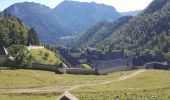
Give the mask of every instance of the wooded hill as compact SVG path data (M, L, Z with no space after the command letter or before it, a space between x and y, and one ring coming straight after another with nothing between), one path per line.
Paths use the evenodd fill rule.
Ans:
M75 35L79 35L90 27L98 22L105 20L110 21L114 20L122 16L121 15L121 14L117 12L115 8L114 7L102 4L98 4L93 2L91 3L82 2L72 1L65 0L53 9L50 8L44 5L38 4L40 3L29 2L17 3L10 6L3 11L4 14L4 12L9 13L15 16L17 16L27 25L31 27L34 27L38 33L39 36L41 41L50 44L56 44L54 45L61 44L59 45L64 44L74 39L70 39L69 38L63 39L63 37L70 36L75 37Z
M0 16L0 43L1 47L3 45L6 47L8 47L13 44L24 45L26 45L30 43L33 44L39 44L39 40L36 32L34 29L35 28L30 28L30 29L24 25L20 19L16 17L14 17L8 14L5 14Z
M139 14L139 16L135 17L127 23L122 27L121 28L117 28L117 30L113 30L111 35L105 39L104 37L104 40L100 39L101 42L100 42L96 44L95 43L92 38L88 40L92 40L92 42L96 45L91 45L93 46L102 49L102 48L107 49L111 48L117 50L126 49L124 50L129 50L137 52L149 50L159 51L168 52L168 50L170 46L170 19L170 1L168 0L154 0L146 9ZM99 31L104 34L105 34L105 32L101 32L103 31L99 28L98 32ZM95 28L92 30L90 31L96 31ZM90 45L90 43L86 45ZM104 23L103 26L105 26Z
M85 47L90 46L94 47L95 46L103 40L107 38L111 35L118 29L120 28L125 24L130 21L133 17L131 16L124 16L126 17L122 17L115 21L111 22L105 21L97 23L96 25L92 27L83 34L78 40L78 41L73 42L71 45L74 47Z

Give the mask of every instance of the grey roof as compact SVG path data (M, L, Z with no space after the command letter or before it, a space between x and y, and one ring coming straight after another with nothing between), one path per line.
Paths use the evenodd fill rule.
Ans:
M71 56L75 58L80 58L82 54L83 53L70 53Z
M55 100L80 100L78 98L71 94L67 91L66 91Z
M67 68L67 65L62 62L58 65L58 67L63 68Z

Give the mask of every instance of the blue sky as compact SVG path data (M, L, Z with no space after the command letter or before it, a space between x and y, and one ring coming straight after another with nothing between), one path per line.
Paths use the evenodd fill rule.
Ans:
M148 6L153 0L75 0L73 1L87 2L91 2L93 1L97 3L102 3L113 6L120 12L124 12L138 10L142 10ZM15 3L23 2L25 1L30 2L34 2L43 4L52 8L53 8L63 1L64 0L0 0L0 11L1 11L7 7Z

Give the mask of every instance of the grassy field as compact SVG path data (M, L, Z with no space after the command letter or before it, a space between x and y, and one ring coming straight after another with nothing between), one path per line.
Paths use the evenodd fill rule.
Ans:
M132 78L125 80L107 84L108 85L99 85L97 86L80 88L75 90L69 91L73 94L82 100L149 100L170 100L170 71L149 70L136 76ZM35 71L17 70L13 72L21 76L28 76L27 80L31 80L31 77L35 77L35 76L41 78L46 76L47 81L46 79L42 84L37 78L30 83L29 84L33 84L36 85L34 83L40 82L39 84L46 85L60 85L65 86L69 85L82 84L92 82L96 82L104 80L112 80L117 78L123 75L127 75L134 72L135 71L119 72L103 76L89 75L57 75L53 73L49 72ZM54 93L50 93L30 94L6 94L0 95L0 100L55 100L57 96L58 96L62 93L60 92L56 92ZM22 80L18 79L18 87L22 86L23 87L31 87L27 83L23 84L24 79ZM17 79L18 76L14 76L11 71L9 70L1 70L0 75L1 75L8 72L13 75L13 78ZM1 87L7 87L5 88L12 87L17 87L17 86L13 84L9 84L8 87L5 85L1 85L6 83L3 82L0 86ZM5 80L0 77L0 83ZM58 82L48 81L51 79L55 80ZM33 76L29 76L27 73L30 72ZM13 79L8 77L10 77L11 76L4 75L10 79Z
M87 64L82 64L82 67L85 69L92 69L92 66L91 66Z
M107 75L98 76L98 75L64 75L56 74L52 72L45 71L41 71L25 70L1 70L0 73L0 88L26 88L31 87L48 86L68 86L77 85L94 82L100 82L104 80L112 80L121 76L122 75L126 75L130 73L135 72L133 71L119 72Z
M100 85L101 86L87 87L81 88L77 90L72 91L73 93L77 95L83 100L91 99L94 100L102 100L107 98L107 100L120 99L124 99L135 100L139 99L140 100L145 100L149 98L149 99L156 100L170 100L170 71L150 70L146 72L129 79L123 81L115 82L114 84Z
M34 63L38 64L42 64L55 65L59 64L61 62L59 58L59 57L60 56L55 53L49 50L45 49L39 49L35 50L30 50L30 52L34 59Z
M56 100L57 96L56 96L53 94L35 94L37 95L33 94L10 94L6 95L0 95L0 100Z

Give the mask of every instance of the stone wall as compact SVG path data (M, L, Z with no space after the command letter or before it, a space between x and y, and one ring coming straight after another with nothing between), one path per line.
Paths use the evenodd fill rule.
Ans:
M37 49L44 49L44 46L39 46L31 45L27 47L29 49L27 50L31 50L34 49L32 50Z
M0 64L4 63L6 60L6 56L2 55L0 55Z
M106 74L118 71L123 71L132 69L132 65L130 60L126 59L116 59L118 60L103 61L94 61L93 64L95 67L98 74Z
M62 74L66 72L68 74L88 74L86 75L91 74L96 74L96 73L95 69L87 70L88 69L74 68L66 68L68 69L61 68L57 68L57 66L47 65L34 65L33 64L32 69L37 70L51 71L57 73Z
M88 69L90 70L79 68L68 68L66 71L66 73L73 74L86 74L84 75L92 74L96 74L96 70L94 69Z
M37 70L39 70L50 71L58 73L62 73L58 70L57 66L51 65L32 65L32 69Z
M149 62L151 63L146 63L144 66L145 69L158 69L165 70L169 70L170 67L167 65L167 62L161 62L163 63L157 62Z

